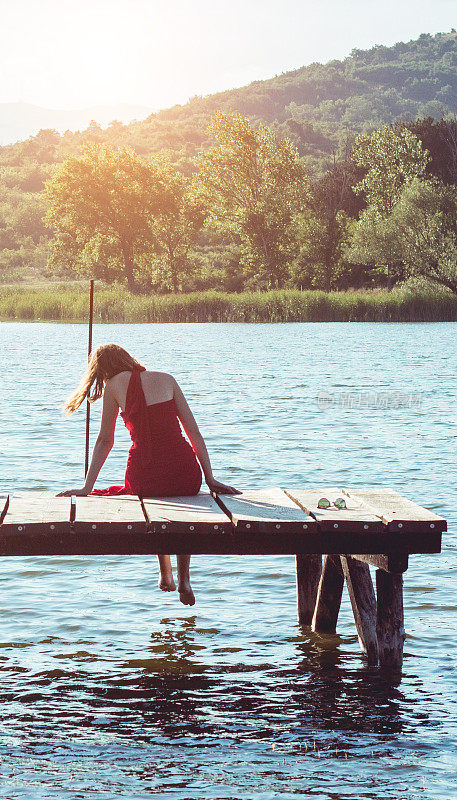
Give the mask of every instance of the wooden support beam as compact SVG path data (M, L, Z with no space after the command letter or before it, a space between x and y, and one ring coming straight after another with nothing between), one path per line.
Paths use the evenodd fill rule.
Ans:
M349 594L357 630L360 647L367 657L369 665L374 665L378 664L378 654L376 624L377 620L376 603L376 598L370 573L369 566L348 556L341 556L341 563Z
M403 607L403 576L399 574L390 574L378 569L376 575L377 603L377 631L379 662L380 666L397 672L401 671L403 656L403 646L405 637Z
M408 554L400 554L351 554L351 558L390 573L402 573L407 571L408 567Z
M297 598L298 621L300 625L311 625L316 603L317 591L322 570L322 555L296 555Z
M335 633L344 583L344 577L341 563L341 559L339 555L326 555L324 561L321 577L319 583L315 608L312 621L312 630L316 632L329 633Z

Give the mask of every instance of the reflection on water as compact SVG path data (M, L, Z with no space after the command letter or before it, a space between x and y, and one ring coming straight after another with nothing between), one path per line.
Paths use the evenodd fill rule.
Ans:
M118 340L148 365L174 373L184 388L209 447L216 476L242 487L318 485L391 485L450 519L442 555L413 557L405 579L406 642L403 678L399 686L366 665L360 655L348 598L344 597L337 636L317 636L296 624L294 560L288 557L197 557L192 560L197 606L185 610L175 596L158 592L156 559L148 557L17 558L1 562L0 651L0 797L24 800L39 798L147 798L153 794L180 799L325 798L451 798L456 796L456 552L454 536L455 437L453 323L425 325L141 325L96 328L95 342ZM65 421L56 406L69 392L84 361L84 348L74 346L85 334L81 325L0 324L0 356L3 364L0 414L2 491L29 488L59 489L80 481L84 439L84 415ZM334 385L369 391L422 391L422 405L397 408L318 408L317 393ZM121 481L128 437L119 426L115 448L102 472L100 486ZM226 352L236 352L236 370L228 376ZM101 410L94 406L93 435Z

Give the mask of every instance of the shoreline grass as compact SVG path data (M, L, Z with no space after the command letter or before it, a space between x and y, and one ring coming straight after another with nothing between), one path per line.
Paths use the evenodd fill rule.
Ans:
M212 290L185 294L153 295L149 294L133 295L122 287L96 287L94 310L94 322L112 323L195 322L318 322L327 321L414 322L457 321L457 296L445 291L401 287L389 292L383 289L328 292L317 290L276 290L265 292L226 293ZM0 321L34 321L86 322L88 312L88 285L57 283L51 286L27 286L13 285L0 287Z

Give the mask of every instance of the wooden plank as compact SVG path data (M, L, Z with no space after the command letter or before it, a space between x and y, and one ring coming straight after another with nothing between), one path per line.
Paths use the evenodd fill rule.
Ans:
M357 630L360 647L367 657L368 665L376 665L378 661L378 652L376 627L377 621L376 598L368 565L357 561L349 556L341 556L341 563L348 590Z
M397 672L401 671L403 656L403 647L405 636L403 606L403 575L392 575L377 569L376 576L377 602L377 633L379 657L379 663L381 667Z
M384 571L392 573L402 573L407 571L408 567L408 554L351 554L351 558L357 560Z
M211 501L208 492L204 495L212 510L224 521L223 536L214 536L214 521L208 524L210 517L204 514L204 521L195 525L185 508L180 507L180 518L172 523L172 513L166 514L162 503L170 503L170 498L147 500L157 508L161 503L161 514L150 511L154 524L148 528L157 535L154 541L141 533L147 533L136 496L74 498L74 516L78 504L78 522L67 528L71 519L70 498L56 498L53 493L28 492L16 493L16 500L7 511L10 515L0 527L0 555L74 554L147 553L270 554L328 554L355 553L359 559L365 555L385 560L374 565L392 570L395 563L402 563L408 553L426 553L439 552L441 547L441 532L418 533L405 531L395 536L383 533L344 531L332 529L323 533L314 519L306 517L301 509L278 488L280 501L290 506L278 510L278 494L274 507L256 492L255 502L245 499L238 519L239 525L234 528L223 511ZM47 537L31 544L24 536L26 524L29 532L36 536L40 534ZM73 540L69 542L59 534L72 531ZM233 502L238 496L219 496L227 503ZM251 523L246 519L246 525L240 524L250 508ZM196 500L188 497L177 500L187 504ZM102 540L97 536L104 529L108 538ZM127 504L124 515L122 503L116 507L123 499ZM298 513L301 521L289 519ZM137 530L138 538L134 540L131 534ZM276 519L268 519L272 513L276 514ZM83 513L83 508L90 509L90 513ZM53 538L54 531L61 537ZM259 525L250 524L257 519ZM254 514L267 515L255 518ZM163 529L166 536L160 537Z
M316 528L316 521L306 513L277 486L269 489L255 490L247 490L238 495L217 495L217 501L230 517L237 531L253 532L285 532L308 533Z
M109 533L122 531L126 533L137 532L144 532L148 526L138 497L134 495L104 496L95 496L75 497L75 517L72 530L79 533L90 532Z
M384 532L386 528L378 516L374 514L360 501L348 497L344 498L347 505L347 509L339 509L333 505L326 509L317 508L319 499L325 498L332 502L342 497L342 490L336 487L324 488L312 488L302 489L287 489L286 493L292 499L306 512L316 519L321 531L337 530L347 532Z
M322 555L296 555L297 602L298 619L299 625L311 625L315 607L318 587L322 569Z
M143 498L143 503L151 530L155 532L168 531L175 533L183 532L222 534L230 533L233 529L229 516L222 510L211 494L201 491L198 495L182 497L154 498Z
M339 555L327 555L324 560L321 577L319 583L315 609L312 621L312 630L316 632L327 633L335 633L344 584L344 576Z
M389 532L441 533L447 529L447 524L445 519L411 501L392 489L383 487L353 489L343 488L343 493L353 501L362 503L381 519L385 524Z
M10 496L9 504L1 526L2 536L11 533L43 533L57 529L69 531L70 497L59 498L52 492L39 491L35 492L17 491Z

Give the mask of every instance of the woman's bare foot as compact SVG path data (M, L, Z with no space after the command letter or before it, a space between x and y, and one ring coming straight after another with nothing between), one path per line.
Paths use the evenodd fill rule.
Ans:
M189 581L180 580L178 587L178 590L181 603L185 605L193 606L195 603L195 597Z
M173 577L172 573L160 573L158 584L159 589L166 592L176 591L176 586Z

